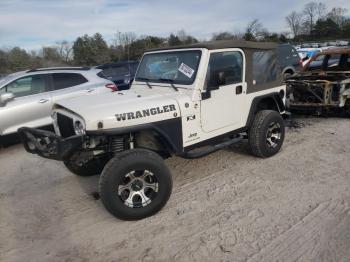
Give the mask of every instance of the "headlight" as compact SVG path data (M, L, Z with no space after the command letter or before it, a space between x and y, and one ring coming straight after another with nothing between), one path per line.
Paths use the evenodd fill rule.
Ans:
M81 121L77 120L74 123L74 129L76 134L79 135L84 135L85 133L84 125L83 125Z
M57 117L57 112L55 111L54 111L51 113L51 117L54 121Z

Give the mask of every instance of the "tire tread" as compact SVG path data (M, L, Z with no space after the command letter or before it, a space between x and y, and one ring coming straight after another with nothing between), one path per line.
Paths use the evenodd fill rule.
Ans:
M262 144L262 140L261 137L266 135L265 134L265 130L263 127L265 121L270 115L275 114L279 114L279 113L273 110L262 110L257 113L251 126L249 130L249 144L253 155L263 158L267 157L262 150L262 149L265 145Z

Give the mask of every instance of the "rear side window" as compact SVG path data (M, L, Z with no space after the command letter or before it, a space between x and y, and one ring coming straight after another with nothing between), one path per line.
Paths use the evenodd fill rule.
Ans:
M48 91L47 79L47 75L43 74L41 75L33 75L20 78L12 82L5 86L4 91L7 92L12 93L17 97L21 97L42 93Z
M308 67L307 68L308 71L315 70L323 69L322 68L323 63L325 56L326 55L320 55L316 57L316 59L309 63Z
M277 80L278 72L278 68L276 56L275 52L271 51L259 51L253 53L253 84L256 85L261 85L267 83L273 82Z
M228 85L242 82L243 62L243 58L241 53L236 51L232 51L228 52L220 52L211 54L210 57L207 75L207 87L216 87L218 82L218 73L224 73L225 85Z
M54 90L57 90L71 87L82 84L88 82L87 79L80 74L74 73L54 73L53 75L52 73Z
M123 65L121 66L113 66L103 69L103 73L108 76L111 77L115 77L128 75L129 73L129 69L128 65Z
M332 70L332 69L336 69L338 68L340 63L340 59L341 55L339 54L333 54L329 56L327 63L327 69Z
M102 71L98 73L97 72L97 76L104 79L109 79L107 80L111 79L102 72L104 71Z

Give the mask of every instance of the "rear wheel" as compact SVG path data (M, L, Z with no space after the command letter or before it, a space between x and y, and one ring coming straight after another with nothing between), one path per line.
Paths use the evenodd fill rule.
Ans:
M135 220L144 218L152 215L159 211L166 203L170 196L172 189L172 181L171 174L161 157L157 154L151 151L143 149L131 149L118 154L112 159L108 163L104 169L100 178L99 189L102 202L107 210L114 216L123 220Z
M285 127L283 119L279 113L275 111L269 110L262 110L257 113L251 126L249 132L249 143L252 153L257 156L265 158L276 154L280 149L283 143L284 139L285 131Z

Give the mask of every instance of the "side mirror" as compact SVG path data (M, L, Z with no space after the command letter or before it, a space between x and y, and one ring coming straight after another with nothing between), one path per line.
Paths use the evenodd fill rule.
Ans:
M225 72L219 72L218 75L217 81L219 86L227 84L226 83Z
M4 93L0 95L0 105L1 107L6 105L7 103L15 98L15 95L12 93Z
M220 72L214 72L212 76L211 77L207 90L209 91L218 89L221 86L226 84L225 75L225 74L226 73L218 71Z
M215 73L214 71L210 78L208 85L205 92L203 93L202 94L202 99L207 99L211 97L211 91L219 89L219 87L226 84L226 79L225 72L221 71L216 71Z

